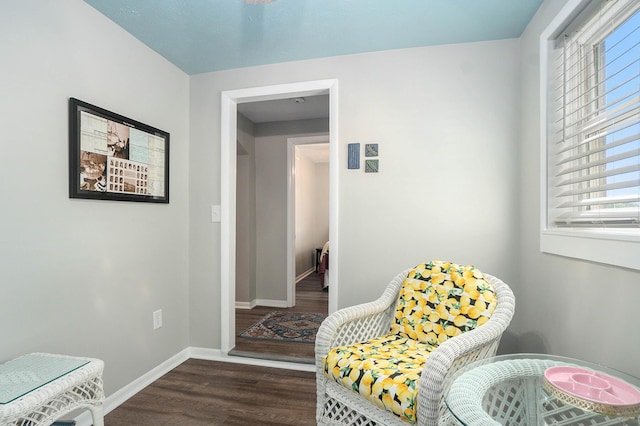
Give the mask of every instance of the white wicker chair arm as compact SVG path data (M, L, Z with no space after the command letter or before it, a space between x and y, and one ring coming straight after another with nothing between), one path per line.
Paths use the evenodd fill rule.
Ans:
M502 334L509 324L514 313L515 303L514 295L507 285L497 278L485 273L486 279L491 283L495 290L499 302L490 320L484 325L447 341L442 344L429 355L420 379L421 383L429 383L429 386L420 386L418 397L418 418L421 425L438 425L438 417L447 417L448 413L444 401L444 397L449 388L451 379L459 369L470 363L479 359L495 355Z
M363 341L389 333L391 317L396 306L398 291L410 270L406 270L398 275L390 282L382 295L375 301L361 304L339 310L328 316L323 322L317 332L315 346L316 360L321 362L322 358L326 356L331 348Z

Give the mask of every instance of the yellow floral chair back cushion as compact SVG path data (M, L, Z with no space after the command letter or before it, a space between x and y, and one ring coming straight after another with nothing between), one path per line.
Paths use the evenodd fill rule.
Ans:
M431 345L436 346L449 338L473 329L487 322L496 307L495 293L492 287L484 278L483 274L472 265L462 266L450 262L433 261L417 266L411 270L401 288L391 332Z
M496 306L496 297L493 289L480 272L472 266L465 266L437 261L419 265L410 271L400 291L395 317L391 325L389 334L365 342L333 348L324 360L324 372L327 377L363 396L379 407L389 411L411 423L416 423L417 401L419 379L428 356L438 345L449 338L482 325L487 321Z

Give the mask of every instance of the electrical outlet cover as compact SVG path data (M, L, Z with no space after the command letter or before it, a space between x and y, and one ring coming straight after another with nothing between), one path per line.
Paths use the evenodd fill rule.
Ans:
M153 312L153 326L154 330L158 329L158 328L162 327L162 310L158 310Z

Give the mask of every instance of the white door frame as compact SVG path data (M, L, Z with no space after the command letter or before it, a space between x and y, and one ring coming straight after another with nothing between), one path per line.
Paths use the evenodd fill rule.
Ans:
M293 137L287 139L287 173L288 178L287 197L287 306L291 307L295 306L296 294L295 245L295 153L296 146L311 144L330 143L329 135L321 135L319 136Z
M338 186L339 155L338 148L338 80L330 79L225 91L221 93L221 257L221 352L227 354L235 345L235 271L236 219L237 103L243 103L319 95L329 93L330 103L329 134L330 150L330 220L331 264L329 280L332 288L329 294L329 314L337 309L338 284L337 273L339 268L338 243Z

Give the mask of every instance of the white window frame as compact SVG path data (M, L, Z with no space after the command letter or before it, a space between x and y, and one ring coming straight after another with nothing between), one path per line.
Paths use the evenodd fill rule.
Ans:
M629 229L603 229L555 228L548 226L547 213L547 183L548 175L547 164L549 156L547 143L548 119L548 94L549 68L548 63L549 53L554 41L562 30L589 4L592 0L569 0L567 3L540 36L540 171L540 248L542 252L637 270L640 270L640 237L637 230Z

